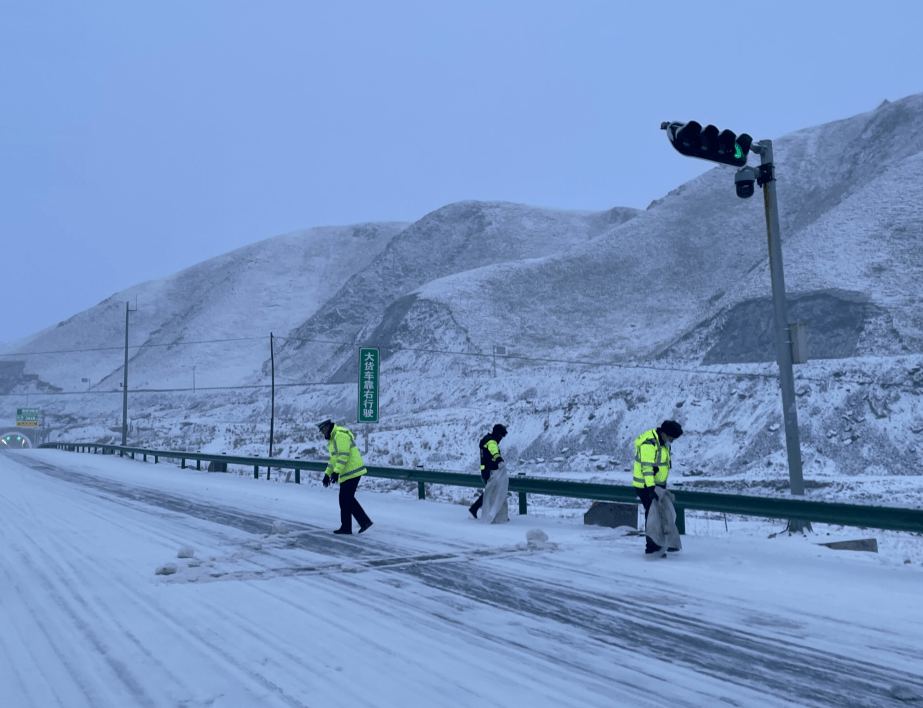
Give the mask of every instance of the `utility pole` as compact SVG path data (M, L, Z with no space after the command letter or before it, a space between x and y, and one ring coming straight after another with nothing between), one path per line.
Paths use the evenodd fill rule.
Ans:
M274 419L274 358L273 335L271 331L270 336L271 362L271 416L270 429L269 452L269 458L273 456ZM267 480L269 476L267 473Z
M128 349L129 327L129 313L132 311L137 311L137 304L135 310L129 310L130 303L126 301L125 320L125 337L124 356L123 379L123 396L122 419L122 425L121 446L127 445L127 427L128 429L127 416L128 388Z

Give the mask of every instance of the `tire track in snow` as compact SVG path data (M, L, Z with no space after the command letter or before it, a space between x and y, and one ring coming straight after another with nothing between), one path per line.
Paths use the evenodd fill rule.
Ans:
M380 558L401 550L412 561L379 571L410 576L433 588L505 611L543 620L553 627L580 628L595 641L619 651L638 651L666 662L721 681L807 704L822 706L891 706L895 700L885 693L892 683L903 683L923 690L919 677L875 664L812 648L777 634L762 634L662 609L659 603L623 599L606 592L587 593L524 574L517 574L489 560L479 563L463 562L442 558L413 562L406 550L374 542L358 547L347 543L330 543L304 534L304 547L313 552L361 559L364 555ZM117 483L83 482L105 493L120 495L147 504L257 533L266 528L266 519L234 509L184 500L162 492L139 491ZM74 483L74 476L42 462L43 471ZM636 617L663 617L667 624ZM503 597L506 602L496 602L492 597Z
M635 592L629 600L606 593L589 593L529 575L518 575L489 561L483 564L469 567L463 575L440 565L419 565L400 570L436 587L529 616L544 617L556 623L581 627L594 639L618 649L650 655L674 665L690 667L698 673L743 686L767 691L771 695L824 707L830 706L864 708L896 705L887 691L892 684L901 683L923 690L920 677L842 655L816 650L779 637L764 637L751 632L684 615L645 601ZM518 597L509 593L508 588L518 588Z
M122 590L123 599L131 597L132 615L148 615L153 623L162 626L166 621L184 644L191 640L207 650L209 656L222 658L219 668L227 674L229 681L239 684L241 675L248 677L253 686L274 695L284 704L293 708L310 708L287 693L284 689L247 665L245 661L231 655L222 645L227 638L217 635L211 638L194 626L195 620L190 618L190 627L173 617L173 610L152 596L140 597L136 588L115 575L108 575L107 581ZM92 587L93 583L74 563L67 563L67 572L62 564L57 562L55 556L33 544L28 550L41 556L47 567L57 568L57 575L53 579L40 568L26 552L20 552L16 560L20 565L29 569L31 574L41 579L44 592L51 594L55 606L66 614L68 623L76 627L95 650L115 672L117 677L134 694L130 705L149 706L153 708L156 704L153 698L145 695L139 683L123 669L121 662L113 661L110 653L88 625L93 620L105 623L104 619L82 596L78 600L86 621L62 595L57 586L70 572L77 580L75 591L79 593L79 587ZM105 705L124 705L123 701L110 702L91 691L87 696L87 705L94 708ZM147 661L163 666L146 648L141 642L133 638ZM167 678L186 690L189 696L194 693L173 672L169 672ZM69 547L75 557L81 557L81 548ZM127 634L120 624L116 629L119 635ZM100 514L97 509L97 518L109 518ZM264 646L273 647L271 640ZM32 614L39 618L33 608ZM215 610L211 607L199 609Z
M9 546L5 547L3 570L13 585L13 579L7 568L25 567L31 571L31 575L43 581L38 588L20 589L15 598L20 602L25 614L41 632L45 642L82 694L88 706L106 705L103 697L83 679L83 673L75 668L73 658L80 655L76 652L72 655L62 640L59 623L52 627L48 617L53 612L65 616L98 651L102 648L99 640L80 619L76 617L50 578L38 569L27 551L35 550L35 544L29 543L28 537L18 533L17 547ZM27 502L19 499L19 504L9 503L7 512L2 516L6 538L11 538L16 529L24 527L22 519L34 510ZM107 663L119 680L126 676L124 667L101 651ZM32 600L33 596L40 597L49 593L54 604L50 607L46 605L38 606ZM28 647L34 643L34 639L23 637L23 645ZM129 678L127 683L129 691L134 691L134 682ZM141 696L141 705L152 705ZM9 527L11 523L15 526L11 534ZM29 547L22 547L23 542ZM39 665L44 663L36 660Z

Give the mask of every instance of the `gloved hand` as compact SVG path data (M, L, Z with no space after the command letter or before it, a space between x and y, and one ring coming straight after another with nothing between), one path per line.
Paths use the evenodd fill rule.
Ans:
M328 475L324 474L323 481L322 480L323 487L327 488L328 487L330 486L330 478Z
M335 473L335 472L330 475L331 479L331 481L335 483L338 482L338 473Z

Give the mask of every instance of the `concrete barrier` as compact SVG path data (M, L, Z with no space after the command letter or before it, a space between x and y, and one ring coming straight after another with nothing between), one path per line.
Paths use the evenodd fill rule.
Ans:
M622 526L627 526L638 530L638 504L633 504L606 502L595 502L584 515L584 523L588 525L596 525L614 528Z
M871 552L878 553L878 548L877 539L873 538L865 539L831 542L818 544L836 550L846 550Z

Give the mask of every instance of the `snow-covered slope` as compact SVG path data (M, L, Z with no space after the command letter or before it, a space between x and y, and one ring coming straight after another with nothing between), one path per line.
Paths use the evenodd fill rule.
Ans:
M280 362L296 359L308 378L333 374L332 381L352 380L354 376L354 343L366 340L380 347L388 347L395 328L399 327L416 298L414 291L430 282L455 275L450 286L477 277L478 270L493 264L511 264L556 253L565 253L612 227L636 217L638 210L618 208L602 213L560 211L506 203L462 202L444 207L424 217L396 237L375 261L344 283L323 309L290 334L298 341L280 351ZM506 294L479 288L468 296L478 300L490 300L502 308L517 304L506 299ZM466 293L449 291L447 298L462 301ZM431 340L428 323L416 333ZM330 340L347 344L326 344Z
M731 169L719 166L660 200L644 213L566 251L535 259L504 263L422 288L413 306L430 312L415 329L425 339L436 321L451 321L486 354L493 344L505 344L550 356L635 359L661 354L710 363L774 360L768 255L763 199L737 199ZM792 321L808 321L810 354L815 358L923 352L923 95L918 95L838 123L808 129L775 141L787 289L792 293ZM414 346L408 331L403 342Z
M26 344L5 361L20 359L26 361L25 374L37 373L42 381L66 391L87 389L80 379L89 378L92 386L103 389L118 388L123 372L126 301L135 312L130 313L130 368L133 388L169 388L192 385L194 365L198 386L228 385L252 377L269 353L269 333L283 334L312 315L330 295L331 289L371 262L407 223L382 223L339 227L319 227L273 237L216 257L167 277L145 282L116 294L92 308L79 313ZM33 352L55 352L44 356Z

